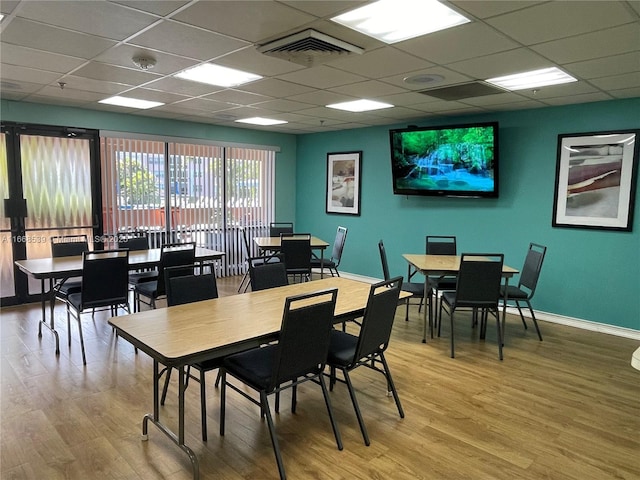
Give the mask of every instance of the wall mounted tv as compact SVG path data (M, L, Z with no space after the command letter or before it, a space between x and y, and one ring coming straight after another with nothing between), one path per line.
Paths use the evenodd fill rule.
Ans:
M498 197L499 189L498 162L499 158L498 145L498 122L493 122L471 124L427 127L410 127L403 129L390 130L391 157L393 189L395 195L415 195L494 198Z

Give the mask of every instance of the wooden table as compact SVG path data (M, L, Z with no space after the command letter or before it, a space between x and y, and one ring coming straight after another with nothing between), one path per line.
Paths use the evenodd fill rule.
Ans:
M269 252L278 252L281 247L281 237L254 237L254 241L263 255ZM327 242L311 235L311 250L320 250L321 278L323 278L324 268L324 250L330 245Z
M146 311L124 316L112 317L109 322L116 330L117 334L153 358L153 413L144 414L142 429L143 440L147 439L149 420L155 425L188 455L192 463L194 479L199 479L199 465L195 452L184 443L184 391L187 365L239 352L278 339L286 297L332 288L338 288L335 318L336 323L360 316L364 313L371 285L367 283L336 277L326 279L289 285L271 289L223 297L217 299ZM160 421L159 364L178 369L178 434L174 433ZM406 299L407 293L400 297Z
M425 276L424 289L424 294L425 302L428 297L428 276L454 276L458 274L460 268L461 256L455 255L438 255L416 254L403 254L403 256L408 263L409 274L413 268ZM505 291L508 286L508 280L520 271L507 265L503 265L502 275L505 280ZM432 305L429 305L428 321L431 339L433 337L433 318ZM427 309L425 304L423 334L423 343L426 343L427 331ZM504 301L502 320L503 326L502 332L504 336L504 327L506 316L506 297Z
M59 335L55 329L54 314L54 295L53 284L54 280L68 278L82 275L82 256L70 256L64 257L29 259L15 261L15 265L24 273L41 281L41 297L42 317L39 324L38 337L42 337L42 324L54 333L56 343L56 354L59 354ZM161 248L145 250L138 250L129 252L129 264L132 270L147 268L152 268L158 265L160 260ZM195 247L195 260L202 265L207 262L222 258L226 253L199 247ZM50 325L46 321L46 301L49 295L50 307ZM49 292L45 291L45 280L49 280Z

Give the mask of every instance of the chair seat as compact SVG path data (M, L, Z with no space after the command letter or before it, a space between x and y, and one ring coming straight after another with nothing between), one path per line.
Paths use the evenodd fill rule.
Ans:
M128 277L129 283L133 285L140 283L146 282L153 281L158 279L158 271L146 271L144 272L140 272L130 273Z
M321 268L319 267L323 266L326 268L336 268L336 263L329 259L325 259L322 263L321 260L316 258L312 258L311 261L312 268Z
M157 296L158 284L158 280L152 281L138 283L135 287L135 291L140 294L150 298L154 298Z
M241 380L251 386L260 390L265 390L269 385L272 376L274 365L275 355L277 351L277 345L269 345L264 347L254 349L244 352L226 357L223 362L225 367Z
M457 285L457 281L455 278L447 277L428 277L428 284L431 288L439 290L455 290Z
M331 335L329 352L327 360L327 363L333 365L346 367L352 363L358 341L358 337L338 330L332 330Z
M416 296L422 297L424 294L424 284L422 283L412 282L402 283L402 291L408 292Z
M454 305L456 298L456 292L454 291L446 291L442 293L442 295L441 299L450 305Z
M81 292L82 284L81 280L68 280L61 285L57 288L57 292L60 296L67 297L72 294Z
M200 362L193 364L193 367L198 370L206 372L212 370L216 369L222 366L223 362L223 358L217 358L213 359Z
M529 299L529 294L522 290L517 287L510 284L506 290L503 284L500 289L500 293L501 297L505 297L505 292L507 293L508 299Z

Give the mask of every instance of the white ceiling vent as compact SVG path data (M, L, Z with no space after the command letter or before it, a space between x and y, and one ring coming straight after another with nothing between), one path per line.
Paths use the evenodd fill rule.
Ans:
M309 67L324 63L333 59L354 54L362 54L364 49L335 38L312 29L308 29L301 32L281 38L258 47L258 51L264 54Z

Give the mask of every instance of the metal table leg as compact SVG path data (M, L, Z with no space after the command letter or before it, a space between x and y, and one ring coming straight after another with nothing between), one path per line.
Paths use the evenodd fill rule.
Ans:
M51 317L50 322L50 326L46 321L46 298L47 294L45 292L45 281L44 277L41 281L41 301L42 317L39 323L38 336L40 339L42 336L42 327L43 325L54 334L56 345L55 352L58 356L60 352L59 345L59 333L55 330L54 311L54 305L53 280L49 278L50 289L49 287Z

